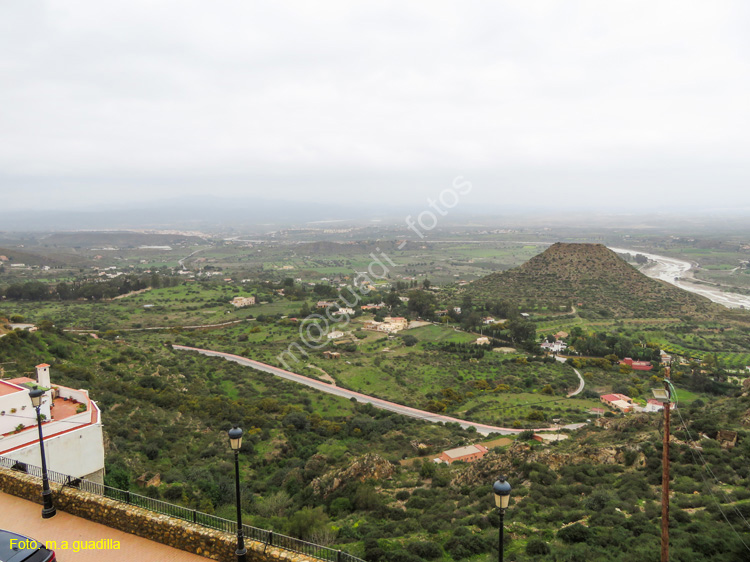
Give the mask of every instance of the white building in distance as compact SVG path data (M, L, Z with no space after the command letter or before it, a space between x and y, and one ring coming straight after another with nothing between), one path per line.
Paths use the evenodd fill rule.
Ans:
M256 304L256 300L254 296L247 297L243 297L237 296L232 299L231 304L238 308L254 305Z

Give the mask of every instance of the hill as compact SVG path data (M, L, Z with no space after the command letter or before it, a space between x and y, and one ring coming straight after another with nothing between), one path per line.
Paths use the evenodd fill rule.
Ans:
M8 247L0 247L0 263L8 266L14 264L24 264L28 266L70 267L81 267L89 264L91 260L69 253L62 253L58 251L52 255L42 252L36 252L23 249Z
M556 243L521 266L504 272L494 273L471 283L464 292L479 301L504 300L515 302L527 307L556 310L573 305L584 315L591 312L604 316L643 317L710 315L724 310L706 298L687 292L666 283L645 276L602 244Z

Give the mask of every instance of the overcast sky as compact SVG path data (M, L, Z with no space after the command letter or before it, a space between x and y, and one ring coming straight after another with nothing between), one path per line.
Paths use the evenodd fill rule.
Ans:
M605 207L694 205L750 208L750 33L750 5L745 1L664 1L366 2L298 2L198 1L4 0L0 12L0 208L78 206L122 200L140 201L194 194L371 203L386 201L417 205L439 194L460 174L475 185L466 204L527 205L541 202Z

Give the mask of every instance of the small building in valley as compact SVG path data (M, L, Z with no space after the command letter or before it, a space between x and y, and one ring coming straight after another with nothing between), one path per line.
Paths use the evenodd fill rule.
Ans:
M648 371L652 370L653 366L650 361L636 361L631 358L627 357L620 361L620 365L628 365L634 370Z
M648 400L646 405L642 411L645 412L655 412L662 411L664 407L664 404L658 400L652 398ZM676 405L673 401L670 404L670 410L674 409Z
M254 296L245 297L237 296L230 301L232 305L238 308L249 306L256 304L256 300Z
M600 399L603 403L613 408L626 412L633 411L633 403L631 398L622 394L615 393L615 394L602 395Z
M447 464L451 464L456 461L471 462L481 459L489 451L485 446L479 445L471 445L444 451L435 459L435 462L442 462Z

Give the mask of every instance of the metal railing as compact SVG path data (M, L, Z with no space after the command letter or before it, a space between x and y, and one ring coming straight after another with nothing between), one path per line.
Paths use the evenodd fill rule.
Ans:
M182 506L169 503L81 478L77 478L48 469L47 473L49 481L138 507L157 513L197 524L209 528L233 534L237 534L237 522L229 520ZM331 562L366 562L361 559L345 552L292 537L243 524L242 528L244 537L270 546L306 555L316 559ZM0 466L19 471L35 477L42 478L42 469L37 466L24 463L0 455Z

